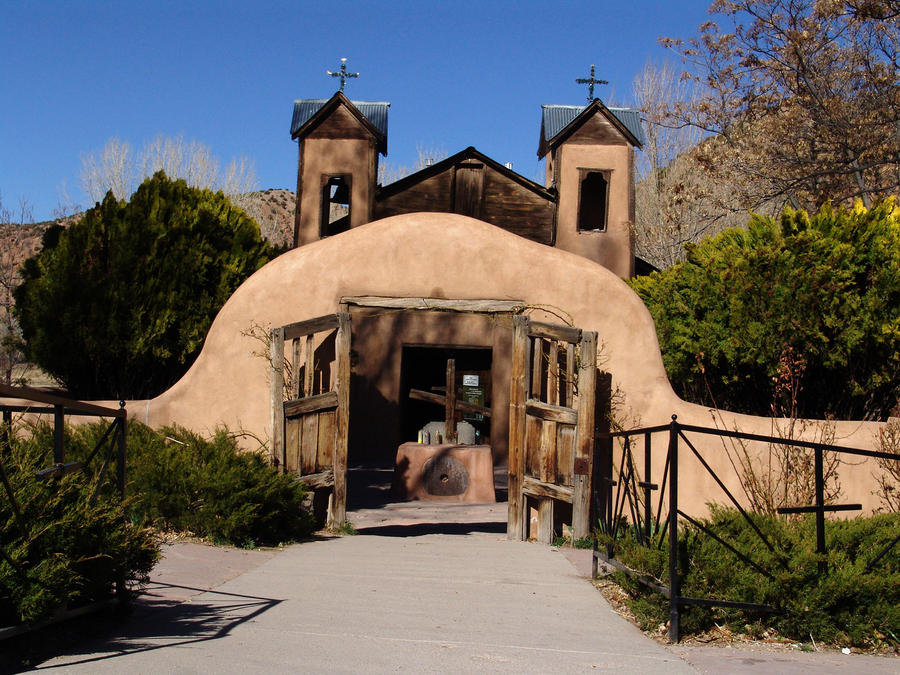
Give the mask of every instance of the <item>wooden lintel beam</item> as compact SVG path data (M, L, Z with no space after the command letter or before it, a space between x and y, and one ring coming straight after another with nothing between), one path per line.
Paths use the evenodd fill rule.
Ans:
M521 313L527 305L523 300L468 299L418 298L387 297L375 296L353 296L341 298L341 303L362 307L405 310L429 310L482 313Z
M283 326L285 340L290 340L303 337L324 331L336 329L338 325L338 315L332 314L318 317L294 323Z
M529 336L561 341L569 343L578 343L581 339L583 331L579 328L535 321L531 321L529 325Z
M409 398L428 402L442 406L446 406L446 396L416 389L410 389ZM490 417L492 413L492 409L490 408L463 401L457 399L455 406L456 411L466 412L476 414L481 414Z

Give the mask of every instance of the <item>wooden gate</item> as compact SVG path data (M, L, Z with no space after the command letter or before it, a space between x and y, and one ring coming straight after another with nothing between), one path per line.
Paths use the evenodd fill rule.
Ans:
M575 539L590 534L590 502L597 374L597 333L572 327L536 322L523 315L515 315L514 324L510 403L508 535L509 539L525 539L528 535L528 511L533 504L538 512L537 539L549 543L553 535L554 505L560 501L572 504L572 528Z
M346 478L348 446L350 362L350 313L341 312L275 328L271 333L272 459L283 471L293 473L310 488L320 493L327 491L327 510L326 525L331 528L339 527L346 520ZM285 343L290 344L290 362L285 361Z

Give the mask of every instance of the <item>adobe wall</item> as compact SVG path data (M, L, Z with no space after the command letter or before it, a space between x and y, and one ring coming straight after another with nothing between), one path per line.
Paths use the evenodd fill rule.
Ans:
M713 422L709 409L681 401L673 392L666 377L652 319L640 299L614 273L582 257L525 240L482 222L454 214L418 213L384 219L290 251L263 267L237 290L216 317L198 359L186 375L168 391L149 402L131 402L127 408L132 416L155 426L176 422L203 433L225 423L232 430L246 430L264 441L269 435L268 362L252 353L261 345L242 334L252 323L276 326L335 312L341 297L362 295L521 300L536 308L532 315L539 320L558 322L563 313L577 326L599 332L601 366L624 395L616 414L631 424L650 425L666 424L674 413L684 423L708 426ZM682 506L702 509L707 501L724 499L711 481L698 481L702 469L682 469L682 480L693 474L682 490ZM862 465L847 471L843 482L847 500L875 506L870 465ZM878 423L842 422L835 425L836 443L863 448L872 447ZM741 491L728 456L717 439L701 439L694 442L735 491ZM771 420L725 413L716 421L723 427L757 433L770 433ZM371 327L371 339L388 359L395 358L388 335L393 328L388 324ZM422 339L428 339L440 325L403 327L402 340L419 330ZM374 378L375 387L386 400L390 398L393 384ZM378 363L363 361L356 375L379 373ZM502 327L497 326L489 340L497 345ZM489 341L482 327L479 340Z

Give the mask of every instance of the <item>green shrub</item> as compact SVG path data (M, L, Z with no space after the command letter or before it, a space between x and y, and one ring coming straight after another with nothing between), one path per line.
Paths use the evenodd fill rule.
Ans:
M0 626L44 619L63 607L82 605L109 597L120 575L128 582L139 582L144 580L158 557L158 544L152 532L129 522L124 515L130 502L122 502L114 495L103 495L92 505L90 499L94 483L86 474L77 472L58 479L38 481L35 472L49 467L45 446L32 442L12 443L11 451L2 453L0 459L22 517L16 515L12 501L4 489L0 506Z
M895 549L867 569L877 555L895 538L900 527L900 515L894 513L826 523L827 574L819 576L814 517L793 520L759 515L750 516L774 547L770 550L735 510L716 507L703 524L770 573L771 579L750 567L717 541L687 525L679 529L679 567L683 574L681 595L741 601L775 606L780 613L762 616L741 610L687 606L682 613L682 631L687 634L711 628L714 623L729 623L742 627L756 620L792 639L807 640L812 635L817 641L870 646L885 640L900 648L900 557ZM639 545L627 528L615 542L599 534L602 543L612 545L616 556L632 568L668 584L668 542L648 548ZM668 619L668 601L622 573L616 579L631 596L631 608L644 629L653 628Z
M215 543L241 546L272 545L296 540L308 534L313 528L312 517L300 506L306 492L291 476L278 473L261 453L241 452L232 436L225 429L218 429L209 440L180 427L168 427L156 430L137 422L129 421L127 429L127 493L129 497L128 513L132 522L166 531L182 532L208 538ZM106 424L88 424L65 428L66 460L87 458L106 428ZM42 424L34 428L32 437L37 445L52 448L52 427Z
M795 403L797 417L851 419L886 419L900 396L900 208L892 198L866 209L859 205L851 210L824 205L816 214L786 209L779 221L754 215L745 228L730 229L686 249L686 260L660 273L633 279L631 284L653 316L666 369L674 390L684 399L704 405L768 417L780 397L778 383L786 357L801 364L794 389L804 393Z
M134 516L140 521L153 523L161 529L191 532L217 542L243 546L272 545L296 540L308 534L313 528L312 516L300 506L306 492L290 475L280 474L261 453L240 451L232 437L223 429L218 429L209 440L180 427L168 427L156 432L143 425L131 424L129 448L132 486L141 498L135 505Z

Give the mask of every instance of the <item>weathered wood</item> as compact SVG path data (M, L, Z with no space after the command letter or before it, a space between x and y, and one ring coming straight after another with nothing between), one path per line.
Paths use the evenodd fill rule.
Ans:
M524 535L524 522L522 489L524 468L525 429L526 415L525 411L526 383L525 378L528 361L528 349L529 343L527 335L529 319L523 315L515 315L513 319L514 323L510 380L510 421L508 467L508 520L507 535L509 539L521 540Z
M338 406L339 400L339 394L335 391L331 391L320 394L283 403L283 413L286 418L295 417L314 412L319 412L332 409Z
M312 413L302 417L302 429L300 441L300 468L299 470L301 474L310 474L316 472L317 468L318 448L319 433L318 432L318 414Z
M271 329L270 338L270 359L271 363L270 380L270 393L271 409L270 432L272 443L272 460L274 464L280 465L281 471L285 470L284 422L283 391L284 329L279 327Z
M573 489L568 487L546 482L530 476L524 476L521 486L521 491L524 495L537 498L549 498L572 503L573 501Z
M333 460L333 451L335 440L335 431L336 411L322 412L318 414L318 450L316 460L316 467L320 470L326 467L330 467Z
M121 418L126 417L126 410L119 408L110 408L64 397L28 387L14 387L0 383L0 397L13 399L28 400L55 406L59 405L63 406L66 414L77 412L86 415Z
M583 331L579 328L532 321L529 330L529 334L534 337L539 337L545 339L556 340L571 343L578 343L581 339Z
M334 452L333 456L334 486L328 516L328 527L339 528L346 521L346 480L348 445L349 414L350 360L351 332L350 315L342 312L338 314L338 325L335 343L336 367L334 382L338 400L336 412Z
M539 469L537 476L540 480L548 482L555 482L556 478L556 472L557 450L556 446L557 440L557 423L550 421L544 421L541 426L539 457Z
M576 375L575 366L575 344L569 342L566 346L565 392L565 398L564 405L568 407L573 407L574 403L574 384Z
M568 144L587 145L628 145L629 143L622 131L617 128L617 124L621 124L605 117L601 114L595 114L569 135L567 140Z
M532 360L530 372L530 398L539 400L541 397L543 381L546 370L544 359L544 342L541 338L537 337L532 342Z
M286 325L282 327L284 334L284 339L287 340L298 338L303 338L309 335L328 330L336 329L338 322L337 315L330 314Z
M342 303L362 307L410 310L429 310L450 311L472 313L519 313L525 308L525 302L520 300L503 300L481 299L476 300L431 298L406 298L371 296L350 296L341 298Z
M307 394L302 394L300 375L301 367L300 359L301 345L299 339L291 339L292 349L292 369L291 374L292 378L290 390L292 398L296 399Z
M561 485L565 485L569 486L573 485L574 467L574 451L576 432L574 425L562 424L557 424L557 469L555 482Z
M428 169L384 187L376 197L374 212L377 218L422 211L457 212L475 216L502 229L543 244L552 245L555 219L557 196L542 186L524 178L470 148Z
M548 366L548 391L547 402L551 405L559 405L559 342L555 340L551 340L549 345Z
M411 389L409 393L409 398L428 402L443 406L446 406L446 397L443 395L416 389ZM481 414L487 416L491 416L492 412L491 408L470 403L458 399L455 404L456 411Z
M536 540L541 543L549 545L553 541L554 509L554 500L551 498L543 498L539 500L538 513L538 523L536 536Z
M350 111L344 106L339 106L322 118L317 125L311 117L312 124L309 129L304 129L304 136L311 138L340 139L353 139L366 140L373 137L373 128L371 123L366 123Z
M525 475L530 475L539 478L541 469L540 462L540 457L542 422L540 418L526 415L525 450Z
M305 341L305 350L304 381L303 396L308 397L313 395L314 391L315 374L314 370L315 366L314 361L314 339L313 335L307 335Z
M302 416L293 418L285 419L284 425L285 429L285 472L300 472L301 460L301 452Z
M555 422L566 424L575 424L577 420L577 411L571 408L553 405L532 399L529 399L526 403L526 412L528 415Z
M480 163L469 162L459 165L456 170L453 192L453 212L475 218L481 219L481 206L483 194L484 172L484 165Z
M332 487L334 484L334 473L330 468L326 470L318 473L298 476L294 479L298 482L304 483L308 488L313 489L328 487Z
M456 443L456 425L455 421L456 401L456 374L455 359L451 358L447 360L446 371L446 386L445 409L445 428L444 443Z
M573 536L577 539L590 535L590 500L595 417L597 333L592 331L584 331L579 346L578 391L578 400L577 404L578 416L576 430L575 461L586 465L586 471L582 472L576 471L574 478L573 519Z

